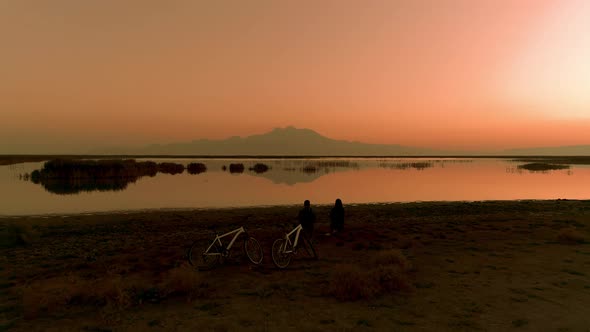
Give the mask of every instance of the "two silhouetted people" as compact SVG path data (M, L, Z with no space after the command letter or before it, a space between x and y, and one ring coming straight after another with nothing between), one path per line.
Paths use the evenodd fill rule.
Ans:
M316 216L312 208L309 200L305 200L303 208L299 212L297 219L301 225L303 229L304 233L307 238L311 240L313 235L315 220L316 222ZM345 215L343 205L341 199L336 199L334 207L331 210L329 215L330 221L330 228L331 232L328 234L334 234L343 231L344 225L344 221Z

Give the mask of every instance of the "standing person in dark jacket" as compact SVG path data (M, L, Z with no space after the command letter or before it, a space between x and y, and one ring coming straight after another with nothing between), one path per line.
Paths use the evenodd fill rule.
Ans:
M303 209L299 211L297 219L302 226L305 236L311 241L313 233L316 217L310 205L310 200L305 200Z
M344 226L344 210L342 202L340 199L336 199L335 204L335 206L331 209L330 214L330 223L331 233L333 234L342 231Z

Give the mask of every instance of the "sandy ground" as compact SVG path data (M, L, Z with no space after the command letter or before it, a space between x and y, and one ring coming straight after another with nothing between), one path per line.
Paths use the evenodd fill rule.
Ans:
M0 330L31 331L61 331L68 330L101 331L149 330L158 331L469 331L590 331L590 201L500 201L496 202L455 202L366 205L346 205L346 230L337 237L324 235L328 228L328 206L315 207L318 218L315 240L319 261L297 254L285 270L275 269L270 256L271 243L289 228L299 206L214 210L170 211L0 219L2 246L0 257ZM347 301L340 300L329 290L340 283L350 267L365 270L373 269L374 257L391 250L400 252L411 265L401 276L410 286L398 291L381 292L365 298ZM238 247L227 262L209 271L196 271L186 264L186 251L193 241L209 241L218 233L243 226L263 245L265 256L261 267L249 264Z

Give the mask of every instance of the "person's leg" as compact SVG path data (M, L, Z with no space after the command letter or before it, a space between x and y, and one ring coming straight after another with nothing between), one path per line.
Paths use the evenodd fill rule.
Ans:
M308 228L303 230L302 234L303 236L312 247L312 248L307 248L309 249L308 251L312 256L313 259L318 259L317 252L316 254L315 249L313 249L313 247L315 243L313 240L313 233L314 229L312 225L311 227Z

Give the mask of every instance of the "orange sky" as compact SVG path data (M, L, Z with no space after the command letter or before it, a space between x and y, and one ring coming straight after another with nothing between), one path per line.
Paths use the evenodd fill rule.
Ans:
M76 0L32 1L0 1L0 153L84 152L99 146L152 144L255 134L290 125L309 128L332 138L450 149L497 149L521 147L590 144L590 2L585 0L506 0L260 1L80 1Z

